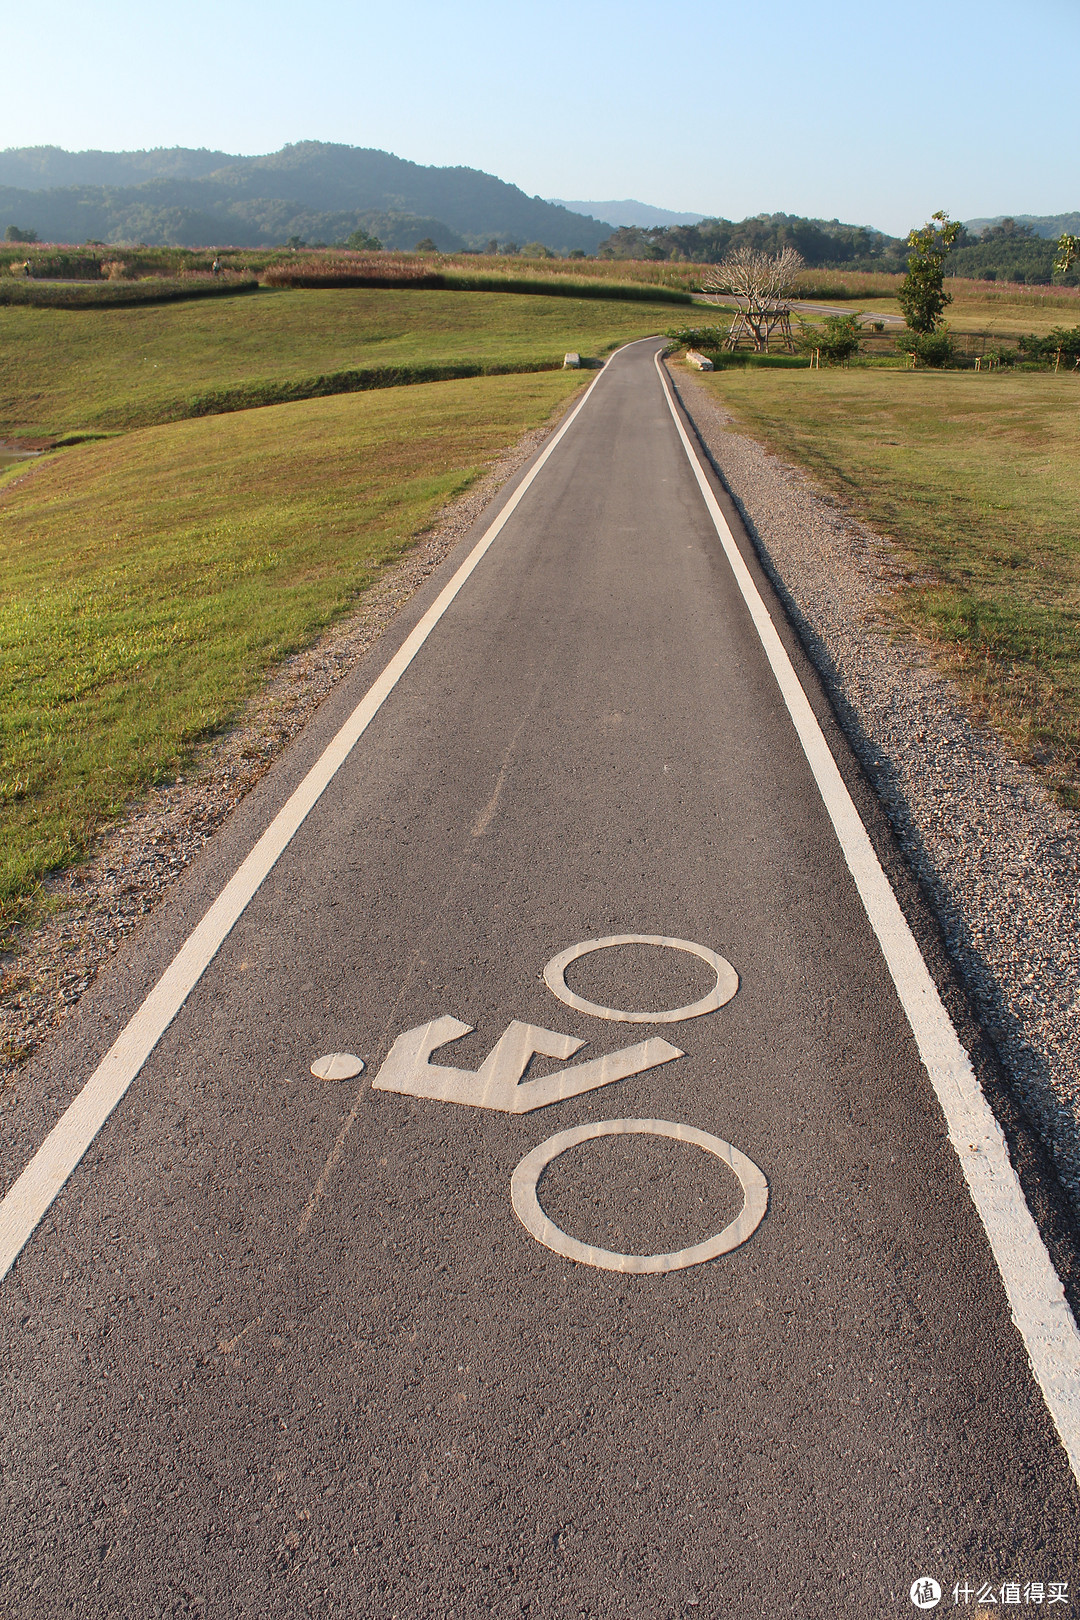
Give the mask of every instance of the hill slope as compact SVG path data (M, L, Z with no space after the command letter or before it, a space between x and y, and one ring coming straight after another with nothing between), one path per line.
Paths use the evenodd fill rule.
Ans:
M333 240L381 216L388 246L413 246L418 236L430 235L443 248L536 240L560 252L578 248L593 253L610 227L527 194L496 177L470 168L421 166L382 151L319 142L302 142L265 156L245 157L183 148L130 153L69 153L49 146L0 152L0 227L12 223L50 240L138 241L192 246L224 241L251 246L281 242L292 235ZM405 240L390 240L398 226Z
M554 198L548 200L555 205L607 222L614 227L626 226L647 228L699 224L706 216L696 213L680 213L646 204L634 199L599 201L570 200Z
M1010 217L1016 224L1030 226L1036 236L1055 240L1065 233L1080 234L1080 211L1051 216L1015 215L965 221L966 227L973 234L1004 224Z

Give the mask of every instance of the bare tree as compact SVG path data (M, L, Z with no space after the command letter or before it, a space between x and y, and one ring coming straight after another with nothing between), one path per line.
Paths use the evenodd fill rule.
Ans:
M727 344L733 349L748 338L757 352L768 352L770 338L778 328L788 347L792 347L790 324L791 301L798 278L804 267L802 256L793 248L785 247L774 255L747 246L736 249L703 279L703 288L710 302L719 303L732 296L738 301L739 309L728 335Z

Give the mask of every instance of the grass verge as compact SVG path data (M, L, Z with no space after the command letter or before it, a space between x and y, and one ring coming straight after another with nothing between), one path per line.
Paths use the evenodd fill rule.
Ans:
M581 378L562 372L458 381L311 401L136 432L119 439L80 445L0 480L0 933L29 916L43 876L77 859L104 820L120 812L138 791L175 773L194 743L228 722L270 666L342 615L448 499L461 492L500 451L565 403Z
M1006 734L1021 758L1035 766L1064 805L1080 810L1080 384L1074 377L1031 374L906 372L869 369L798 371L743 369L702 377L747 432L804 467L854 513L897 543L907 575L891 599L890 613L931 647L940 666L957 679L976 711Z
M306 392L314 379L422 366L516 370L561 363L567 349L594 356L633 338L664 330L671 322L671 308L649 303L414 290L278 291L142 308L80 310L0 307L0 438L90 430L124 430L205 412L207 397L221 393L246 405L292 396L286 390Z
M58 281L0 280L0 306L17 305L45 308L86 309L148 305L257 292L259 283L254 276L229 276L218 278L208 275L204 277L164 278L146 278L133 283L121 280L71 284Z

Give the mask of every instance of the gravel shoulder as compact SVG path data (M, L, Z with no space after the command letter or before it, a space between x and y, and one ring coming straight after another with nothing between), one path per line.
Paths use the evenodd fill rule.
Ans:
M717 470L738 505L761 558L830 694L836 713L939 919L951 955L1020 1101L1051 1152L1074 1209L1080 1213L1080 819L1063 811L997 736L972 720L956 687L937 672L918 644L893 632L887 597L902 576L889 541L853 519L799 471L739 432L714 396L681 367L670 367L671 377Z
M150 792L105 831L88 859L44 884L50 907L46 920L17 940L16 948L0 955L0 1116L18 1103L20 1073L35 1050L57 1030L124 937L137 927L344 676L362 658L426 579L468 532L495 494L535 453L579 398L575 393L550 423L529 433L507 450L465 494L448 506L399 561L388 567L357 608L311 647L286 659L229 729L198 747L187 770L173 782Z

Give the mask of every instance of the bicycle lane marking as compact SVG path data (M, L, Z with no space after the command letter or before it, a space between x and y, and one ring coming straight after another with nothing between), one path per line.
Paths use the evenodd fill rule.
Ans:
M1014 1323L1022 1337L1033 1372L1078 1484L1080 1480L1080 1334L1061 1283L1028 1207L1000 1126L983 1094L968 1055L957 1034L773 622L740 551L680 417L658 352L653 358L671 415L713 524L765 652L887 966L945 1119L949 1135L1003 1282Z
M741 1246L757 1229L769 1204L768 1181L758 1166L731 1143L687 1124L650 1118L598 1120L557 1133L527 1152L512 1174L510 1192L512 1210L527 1232L549 1250L576 1263L636 1275L665 1273L710 1261ZM544 1211L536 1189L549 1165L573 1146L614 1135L650 1135L695 1145L728 1167L740 1185L744 1199L738 1214L713 1236L678 1250L641 1255L609 1250L579 1241L558 1227ZM513 1020L477 1071L431 1064L432 1052L472 1032L474 1027L448 1014L398 1035L375 1078L371 1090L521 1115L594 1091L687 1055L658 1037L541 1078L525 1079L533 1055L566 1060L587 1044L583 1039ZM630 934L586 940L561 951L545 965L543 980L556 999L600 1020L640 1023L682 1022L719 1011L738 991L740 978L730 963L709 947L676 937ZM587 954L628 945L646 945L685 952L706 961L717 977L713 989L695 1003L670 1009L646 1012L606 1007L576 995L565 982L565 968Z

